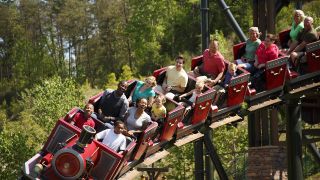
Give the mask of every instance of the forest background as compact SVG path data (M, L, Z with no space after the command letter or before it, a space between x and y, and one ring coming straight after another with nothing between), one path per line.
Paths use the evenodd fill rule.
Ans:
M16 179L19 175L22 164L36 153L41 148L57 119L64 116L73 106L83 107L88 98L106 88L114 88L118 80L138 79L151 74L154 70L172 63L175 56L182 53L187 60L185 69L190 69L190 62L192 57L201 54L201 40L199 0L151 0L147 1L133 0L0 0L0 136L0 179ZM245 164L247 147L247 128L245 121L236 127L230 126L221 127L214 132L213 138L228 175L234 179L243 179L246 168ZM232 45L240 42L229 24L223 12L215 1L209 1L209 31L212 37L219 39L220 43L220 50L227 59L232 60ZM171 155L155 165L171 167L167 177L171 179L189 179L193 177L193 145L189 144L179 149L171 148ZM243 0L225 0L238 23L245 33L253 22L251 1ZM278 32L291 26L294 4L290 4L277 15L276 26ZM302 10L315 18L315 25L320 25L319 1L305 3ZM306 177L320 170L319 165L314 165L310 156L306 153L304 157L309 164L304 170Z

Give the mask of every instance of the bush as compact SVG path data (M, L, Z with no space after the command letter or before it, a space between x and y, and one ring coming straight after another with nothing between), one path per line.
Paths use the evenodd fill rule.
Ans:
M120 74L119 81L124 80L129 80L133 78L133 74L129 66L128 65L124 65L122 68L122 73Z
M83 102L84 96L80 89L72 79L62 79L59 77L54 77L44 81L39 85L37 85L30 89L25 90L17 104L20 104L22 111L20 112L18 120L14 121L6 121L6 113L2 110L0 113L1 124L0 139L0 179L16 179L19 175L22 164L34 155L41 147L47 138L51 130L59 118L64 116L71 108L76 106L81 107L83 106Z
M34 121L42 127L48 132L52 129L57 120L61 117L73 107L78 106L83 107L84 96L79 87L77 87L75 81L71 79L64 79L64 80L59 77L54 77L43 81L40 85L36 85L34 88L26 90L22 95L22 103L24 108L29 110L33 117Z

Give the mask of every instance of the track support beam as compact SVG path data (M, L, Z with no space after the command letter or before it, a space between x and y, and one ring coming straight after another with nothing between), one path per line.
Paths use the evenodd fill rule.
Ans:
M204 143L208 153L209 154L212 161L217 171L220 178L220 179L225 180L229 179L228 178L227 174L223 167L216 150L212 142L211 141L210 134L206 132L204 136Z
M203 152L203 140L201 137L201 139L195 142L194 143L194 148L195 170L195 180L204 180L204 169Z
M305 178L303 178L302 161L302 141L301 120L301 99L299 98L296 98L292 99L288 99L286 103L286 113L287 125L286 130L287 128L286 134L287 146L288 168L288 179L293 180L300 180Z
M232 27L242 42L244 42L248 39L247 38L241 29L239 25L232 14L229 8L226 4L224 0L218 0L218 3L219 5L226 15L226 16L228 19Z
M209 4L208 0L201 0L201 5L200 9L201 11L201 25L202 43L202 52L204 52L204 50L208 48L209 44L209 39L210 41L208 22L209 22L208 18Z

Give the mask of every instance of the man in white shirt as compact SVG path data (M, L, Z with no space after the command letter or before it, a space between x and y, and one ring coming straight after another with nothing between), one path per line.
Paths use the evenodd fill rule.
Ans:
M95 139L102 139L102 143L117 152L124 151L126 148L126 137L121 133L125 130L124 125L125 124L121 121L116 121L114 125L114 129L107 129L96 134Z
M182 94L184 91L187 85L188 80L188 76L184 69L183 70L184 61L185 63L183 56L179 56L176 58L176 62L175 66L168 66L166 69L166 75L162 85L158 85L155 89L160 92L164 94L169 98L173 98L175 94Z

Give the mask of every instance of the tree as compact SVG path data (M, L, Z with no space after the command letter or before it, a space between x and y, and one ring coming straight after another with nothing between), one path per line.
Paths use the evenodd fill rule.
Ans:
M130 68L128 65L124 65L122 68L122 73L120 74L119 81L124 80L129 80L133 78L131 69Z
M26 161L38 151L44 143L57 120L65 115L72 108L76 106L82 108L84 99L83 94L76 85L74 80L70 79L63 79L55 76L30 89L27 89L21 96L21 100L17 103L24 109L19 113L19 117L14 121L8 121L4 111L0 109L0 118L2 126L0 133L0 179L17 179L22 163Z

